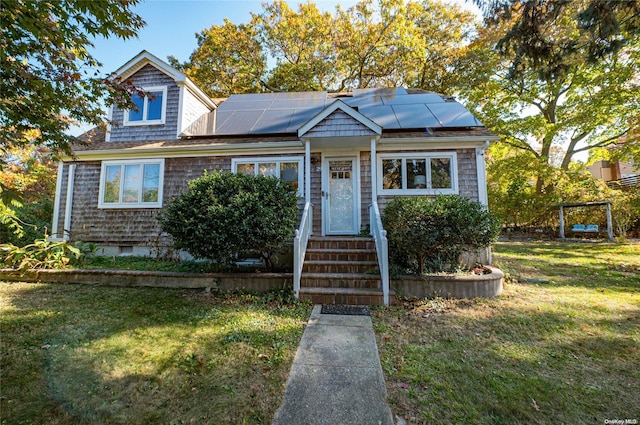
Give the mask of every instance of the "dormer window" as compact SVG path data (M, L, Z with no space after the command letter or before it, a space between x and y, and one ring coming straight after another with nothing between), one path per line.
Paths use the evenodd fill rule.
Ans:
M132 109L125 112L124 125L128 126L139 125L157 125L164 124L165 120L167 86L160 87L145 87L141 89L145 92L144 96L134 93L132 97L132 101L138 108Z

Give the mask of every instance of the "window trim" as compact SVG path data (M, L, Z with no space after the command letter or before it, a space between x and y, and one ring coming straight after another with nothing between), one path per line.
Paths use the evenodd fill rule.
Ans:
M162 125L165 124L166 116L167 94L167 86L150 86L141 88L145 93L158 92L162 91L162 100L161 119L151 120L144 119L148 111L148 96L145 95L142 111L143 119L139 121L129 121L129 115L130 109L124 110L124 120L123 122L124 126L158 125Z
M457 152L413 152L409 153L403 152L397 153L384 153L377 156L377 187L379 195L399 195L406 196L459 194L458 180L457 159ZM410 189L406 188L400 189L383 189L383 182L384 179L382 163L384 159L402 159L403 181L403 186L406 186L407 171L406 162L407 159L423 159L426 161L427 175L427 188L423 189ZM431 181L431 158L446 158L450 159L451 169L451 188L447 189L440 188L436 189L429 188Z
M304 156L284 156L282 157L278 156L276 157L242 157L232 158L232 165L231 169L233 173L237 173L237 168L238 164L254 164L254 175L257 175L257 163L276 163L277 172L279 177L281 163L294 162L298 162L298 196L300 197L304 195Z
M100 176L99 191L98 208L103 209L130 209L153 208L162 208L163 202L164 161L163 157L162 159L119 160L107 161L102 161ZM120 165L122 171L126 165L138 165L141 167L148 164L155 164L159 165L158 200L155 202L144 202L140 201L136 203L125 203L120 200L118 203L110 203L104 202L104 193L106 185L106 170L107 166ZM139 196L140 200L142 196L142 186L144 182L144 176L140 179ZM124 178L121 178L120 189L120 199L122 199L124 182ZM124 176L124 171L121 172Z

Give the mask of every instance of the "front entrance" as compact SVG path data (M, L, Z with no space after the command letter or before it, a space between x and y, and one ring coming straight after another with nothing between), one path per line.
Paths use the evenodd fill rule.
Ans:
M326 157L323 163L323 207L324 215L323 220L324 234L331 235L353 235L358 233L359 220L358 207L358 166L356 157Z

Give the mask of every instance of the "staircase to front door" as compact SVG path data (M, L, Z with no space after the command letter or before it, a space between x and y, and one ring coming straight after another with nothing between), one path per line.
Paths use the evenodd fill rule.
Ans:
M300 300L310 300L316 304L384 305L383 293L375 246L374 238L352 237L333 237L311 237L308 242L300 286Z

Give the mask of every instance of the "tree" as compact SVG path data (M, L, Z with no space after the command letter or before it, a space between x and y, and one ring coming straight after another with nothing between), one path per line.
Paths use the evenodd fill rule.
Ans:
M294 11L282 0L263 4L263 12L253 15L250 24L235 25L227 21L223 27L214 27L198 35L198 47L187 62L178 65L198 84L217 96L262 91L300 91L313 90L343 91L358 88L398 86L417 87L440 92L450 92L457 79L453 68L475 30L474 16L453 5L430 0L413 1L395 0L363 0L346 10L338 6L334 14L322 13L313 2L302 3ZM267 50L276 65L267 71L262 54ZM232 52L226 48L229 44L236 46ZM224 83L233 75L233 84ZM251 76L246 79L236 77L243 75Z
M560 74L576 60L584 60L590 63L596 63L618 53L636 38L640 30L640 3L636 0L586 0L581 2L569 0L475 0L476 4L483 8L489 24L500 24L508 22L509 27L496 46L503 54L517 56L511 67L511 76L529 68L534 68L544 75L550 76ZM558 27L566 27L568 18L574 31L559 33L554 29Z
M188 191L170 201L160 214L159 220L162 230L172 235L176 248L185 250L195 257L231 264L257 253L261 255L267 267L273 269L273 256L292 236L298 219L297 190L287 183L274 177L246 175L219 171L204 175L188 183Z
M235 25L226 18L223 25L215 25L196 34L198 46L187 62L181 64L173 57L169 58L171 65L183 71L201 87L211 97L223 97L235 93L253 93L262 91L263 83L262 79L266 68L266 59L261 45L258 40L256 31L252 26L243 24Z
M14 148L1 158L4 165L0 171L0 180L3 186L2 194L4 199L0 199L0 243L8 242L22 246L44 236L51 221L53 206L53 197L56 181L56 171L53 162L47 149L42 147L28 146L22 148Z
M272 90L291 91L309 91L326 90L336 85L338 60L334 44L336 35L334 29L334 19L330 13L321 13L313 2L298 4L298 12L293 11L284 1L278 0L270 4L263 4L263 13L253 14L251 24L258 32L260 41L270 52L276 61L276 67L269 72L268 88Z
M552 190L551 181L545 179L543 169L551 164L554 149L561 147L565 153L559 166L567 171L572 160L577 153L617 143L634 143L640 133L636 127L640 105L640 44L637 36L629 41L627 46L594 64L577 58L565 62L561 73L541 72L529 63L529 67L521 67L517 73L511 72L519 57L496 54L493 49L512 23L504 22L497 26L484 28L461 63L460 69L465 70L463 94L468 100L467 105L485 125L501 137L501 142L513 148L513 152L525 152L532 162L539 164L540 172L536 177L536 193ZM559 37L579 31L570 9L564 8L565 14L554 21L557 26L547 30Z
M102 103L106 96L107 105L115 103L125 106L130 106L130 87L118 80L101 74L98 69L101 65L87 49L92 46L91 38L100 36L105 37L115 36L125 39L133 37L145 22L131 10L140 0L123 0L87 1L61 0L39 1L12 0L0 2L1 37L0 66L0 153L4 156L9 150L29 145L44 146L54 154L71 152L71 144L77 141L67 133L70 127L78 121L98 125L104 122L106 118Z

